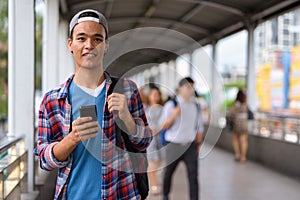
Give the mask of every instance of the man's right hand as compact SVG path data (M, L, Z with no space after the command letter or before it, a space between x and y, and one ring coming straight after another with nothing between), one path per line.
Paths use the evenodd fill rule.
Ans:
M100 131L100 126L98 125L98 121L92 121L92 117L83 117L75 120L72 124L72 131L62 140L53 147L53 154L56 159L61 162L66 160L76 147L78 143L79 143L90 138L97 136L99 129Z
M72 124L72 133L71 131L69 135L71 135L74 142L77 144L90 138L96 137L100 128L98 121L92 121L92 118L90 117L78 117Z

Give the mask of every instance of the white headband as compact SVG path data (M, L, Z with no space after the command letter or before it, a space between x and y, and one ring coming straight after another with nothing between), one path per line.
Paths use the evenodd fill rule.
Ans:
M100 23L99 18L91 17L83 17L78 19L78 23L85 21L93 21L99 23L99 21Z

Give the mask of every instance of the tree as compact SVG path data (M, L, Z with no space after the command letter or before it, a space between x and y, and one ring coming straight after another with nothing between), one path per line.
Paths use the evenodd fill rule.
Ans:
M43 18L41 14L37 12L36 11L35 18L35 89L37 90L41 90L42 78L42 38Z
M4 115L7 116L7 95L8 75L8 46L8 0L0 0L0 115Z

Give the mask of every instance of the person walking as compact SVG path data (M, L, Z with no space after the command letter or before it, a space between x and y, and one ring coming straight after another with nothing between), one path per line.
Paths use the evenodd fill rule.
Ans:
M146 149L152 138L152 132L148 125L137 86L134 82L125 79L123 82L124 94L114 92L108 96L107 94L112 82L111 76L103 70L103 61L104 55L108 50L108 28L106 19L100 12L90 9L79 11L70 21L69 28L68 48L73 55L76 69L75 74L69 77L66 82L46 93L41 103L39 114L37 145L34 151L38 157L40 167L45 170L50 171L58 168L54 199L68 199L72 200L89 199L105 199L109 200L122 199L141 199L138 189L134 172L127 167L132 165L128 152L123 154L115 150L116 139L115 122L117 118L125 124L130 142L135 149L142 150ZM93 105L97 112L97 119L95 120L91 117L80 117L80 108L87 105ZM121 146L125 146L122 140Z
M147 150L147 155L149 164L148 171L148 175L151 187L150 188L150 193L154 195L158 195L161 191L159 185L158 177L157 176L157 172L160 166L162 159L162 155L161 150L162 146L161 141L161 137L159 133L161 128L160 119L162 112L163 106L162 108L163 103L162 96L160 89L156 86L150 84L150 88L148 96L148 106L146 110L146 114L149 125L153 132L153 138Z
M187 77L180 80L178 90L177 96L165 104L163 112L163 127L166 131L165 136L167 143L165 147L166 152L165 155L166 167L164 172L163 185L163 199L168 200L171 189L171 183L173 174L180 161L184 162L187 169L189 185L189 198L192 200L199 200L198 167L198 157L200 145L202 141L203 127L203 123L201 115L201 110L199 104L197 104L194 96L195 92L194 87L194 83L193 78Z
M246 94L242 91L244 90L239 90L237 94L236 99L233 105L229 110L228 114L228 118L232 121L232 126L233 132L232 143L235 155L235 160L238 161L242 162L246 162L247 158L246 158L248 146L248 111Z

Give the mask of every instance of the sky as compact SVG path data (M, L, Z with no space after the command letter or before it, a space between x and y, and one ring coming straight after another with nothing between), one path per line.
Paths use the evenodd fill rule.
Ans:
M242 67L246 67L246 63L247 37L247 31L244 30L221 40L217 43L217 61L218 69L222 70L224 66L229 65L229 66Z
M192 77L199 81L196 85L196 89L203 93L207 92L211 84L211 65L217 66L217 71L221 72L227 69L225 66L232 67L242 68L246 68L247 31L242 31L235 34L225 38L221 39L217 44L217 55L216 62L213 63L211 53L212 55L212 46L208 45L194 51L192 61L193 59ZM187 55L182 55L176 60L178 67L179 65L178 71L182 76L186 76L189 72L189 63L187 62L189 59ZM205 85L208 87L203 87Z
M44 12L45 8L45 4L43 0L36 0L36 3L35 8L36 12L42 15Z

